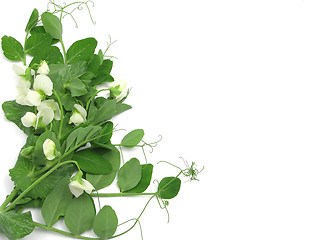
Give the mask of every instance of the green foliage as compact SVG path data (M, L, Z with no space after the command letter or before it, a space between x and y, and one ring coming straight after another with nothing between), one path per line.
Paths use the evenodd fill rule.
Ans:
M121 191L122 192L127 191L135 187L140 182L141 178L141 169L139 160L135 158L132 158L132 159L125 163L120 169L118 173L118 185Z
M24 60L24 52L21 43L14 38L9 36L3 36L1 40L1 44L4 56L8 59L12 61L19 61L23 62Z
M142 139L144 135L144 130L140 129L137 129L130 132L123 138L121 142L121 146L127 147L131 148L137 146L140 142Z
M4 112L5 116L8 120L13 122L23 131L27 134L27 135L32 134L36 131L33 130L35 129L27 128L22 124L21 119L25 114L27 112L33 112L33 108L32 107L19 105L16 101L7 101L2 104L2 108Z
M37 25L39 17L39 13L37 9L34 9L32 12L28 22L25 29L26 32L29 32Z
M81 169L86 172L92 174L98 174L102 175L109 174L112 172L112 166L108 158L109 156L109 151L105 149L101 148L97 149L87 149L79 151L75 153L73 158L77 161Z
M22 238L30 234L33 230L35 226L34 226L30 212L23 213L21 214L10 211L11 212L0 213L0 232L5 234L9 240L14 240Z
M47 12L46 12L41 15L41 17L42 23L47 33L51 34L52 37L57 39L61 39L62 35L62 25L60 19L51 13Z
M93 230L94 232L99 238L104 239L108 239L114 235L118 226L118 220L117 216L115 212L112 208L111 206L104 206L99 212L95 218L93 226Z
M69 189L68 185L70 181L70 179L67 175L67 177L62 178L51 192L46 198L43 204L41 212L47 226L51 226L55 224L59 219L61 217L65 215L66 210L68 206L72 200L73 197Z
M90 196L86 194L82 194L79 198L74 198L70 203L65 213L65 223L70 232L75 235L79 235L88 230L92 227L95 217L96 213L95 206L93 200Z
M151 164L145 164L141 165L141 178L138 184L133 188L125 192L136 193L141 193L145 191L149 186L152 178L153 169L153 165Z
M164 199L171 199L175 197L179 193L181 184L181 180L179 178L173 177L167 177L162 179L158 187L159 196Z
M25 48L25 53L26 53L32 56L36 56L40 55L41 56L42 49L50 47L53 39L52 38L50 34L46 33L44 34L34 34L29 37L26 41Z
M67 57L67 62L70 64L77 63L75 62L87 61L91 58L94 53L95 49L97 45L97 41L93 38L88 38L84 39L77 41L71 45L67 52L66 59Z

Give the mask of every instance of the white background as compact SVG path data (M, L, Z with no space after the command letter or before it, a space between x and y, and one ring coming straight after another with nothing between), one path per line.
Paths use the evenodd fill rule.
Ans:
M79 29L74 28L71 18L65 18L64 40L68 48L77 39L93 36L99 41L98 47L104 49L109 35L117 42L111 47L110 54L118 57L114 64L113 76L124 78L133 88L127 102L134 108L114 120L119 127L127 129L144 128L146 133L145 140L156 140L160 133L164 139L147 159L156 166L155 175L157 179L176 174L176 170L156 163L161 160L170 161L182 167L180 156L191 162L196 161L200 169L205 164L205 170L199 176L200 182L184 183L178 197L169 202L170 224L166 223L166 213L154 202L149 206L141 220L145 240L171 239L258 240L269 239L277 240L320 239L320 195L319 191L320 175L319 151L320 135L320 71L320 2L316 0L192 0L164 0L160 1L140 0L96 0L92 18L98 23L93 26L84 9L77 17ZM25 25L33 8L37 7L42 12L46 7L45 1L36 0L22 1L12 0L2 3L0 15L0 35L10 35L23 42ZM0 195L3 200L12 187L7 170L13 167L19 150L26 138L15 125L6 121L2 113L0 121L1 143L1 182ZM139 215L147 197L126 199L103 199L101 204L111 204L118 214L120 222ZM1 75L0 102L15 99L16 78L11 69L12 63L1 57L0 71ZM55 239L70 239L53 233L37 230L26 240ZM118 239L140 239L139 231L136 227L130 234ZM36 211L34 218L40 222L42 217ZM141 151L128 154L137 154L142 161ZM124 132L117 132L119 140ZM149 191L156 187L153 183Z

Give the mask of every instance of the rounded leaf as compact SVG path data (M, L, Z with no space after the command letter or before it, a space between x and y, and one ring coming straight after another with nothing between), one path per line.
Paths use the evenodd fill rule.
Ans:
M134 147L139 144L142 139L144 135L144 130L142 129L137 129L130 132L122 139L121 144L122 146L127 147Z
M179 178L173 177L167 177L162 179L158 187L158 191L161 198L166 199L171 199L175 197L179 192L181 184L181 180Z
M41 19L46 32L50 34L51 34L52 37L56 39L61 39L62 33L62 25L60 19L51 13L47 12L45 12L41 15Z
M140 182L141 178L141 169L139 160L135 158L132 158L132 159L125 163L120 169L118 173L118 185L121 191L123 192L129 190L133 188Z
M78 198L74 198L70 203L66 211L65 216L65 224L71 233L75 235L79 235L88 230L92 227L95 218L96 212L94 203L92 198L87 194L83 194Z
M108 239L113 236L116 231L118 224L118 219L116 214L114 210L109 206L104 206L99 212L95 218L93 226L93 230L94 232L99 238L104 239Z

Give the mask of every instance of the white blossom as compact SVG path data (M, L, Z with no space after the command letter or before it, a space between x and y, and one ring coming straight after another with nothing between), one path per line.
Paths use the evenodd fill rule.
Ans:
M21 119L21 121L23 125L23 126L28 127L36 127L37 121L37 117L34 113L30 112L27 112Z
M114 98L116 98L117 102L121 101L128 93L128 90L126 89L127 85L127 82L121 79L117 78L115 78L113 82L109 83L108 85L110 89L110 95Z
M31 83L23 78L20 78L16 87L18 94L16 97L16 102L21 105L25 105L25 100L27 95L30 90Z
M88 193L88 194L92 194L91 193L94 188L90 182L82 178L74 180L69 183L69 188L72 194L77 198L81 195L82 195L84 191Z
M78 104L74 104L74 106L75 110L73 112L71 117L70 118L69 124L73 123L73 124L77 126L78 125L86 121L87 113L85 109L80 105Z
M49 74L50 70L48 66L46 61L42 61L37 71L38 74L46 75Z
M41 94L39 92L32 90L28 90L25 97L22 105L33 106L39 106L41 102L42 98Z
M56 120L60 120L61 118L61 113L58 103L51 99L47 100L45 100L41 102L39 106L37 107L38 111L42 111L44 108L48 108L52 109L52 110L54 113L54 119Z
M50 139L46 139L43 144L43 151L45 156L48 160L52 160L58 156L58 153L57 152L55 143Z
M36 127L37 127L39 123L44 123L42 124L47 125L51 123L54 118L54 111L49 107L45 107L41 108L38 112L37 117L37 123Z
M51 80L48 76L41 74L39 76L38 74L35 78L33 86L33 89L41 94L44 94L48 96L51 96L53 91L53 84Z
M22 66L20 65L13 64L12 68L16 75L23 77L27 74L26 73L27 67L23 65ZM36 72L32 69L30 69L31 75L34 75L35 73Z

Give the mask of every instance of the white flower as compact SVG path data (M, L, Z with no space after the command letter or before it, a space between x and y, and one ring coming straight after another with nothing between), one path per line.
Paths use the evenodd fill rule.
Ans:
M47 100L45 100L41 102L39 106L37 107L38 111L43 111L44 108L48 108L52 109L52 110L54 113L54 119L56 120L60 120L61 118L61 113L58 103L51 99Z
M23 65L23 66L18 65L14 64L12 67L12 69L15 73L16 75L21 76L25 76L25 75L27 68L27 67Z
M23 78L20 78L16 87L18 94L16 98L16 102L21 105L25 105L25 99L27 95L30 90L31 83Z
M22 124L26 127L36 127L37 120L37 116L33 113L31 112L27 112L21 119Z
M84 191L88 193L88 194L92 194L91 193L94 188L90 182L82 178L76 180L74 180L69 183L69 188L72 194L77 198L81 195L82 195Z
M48 160L52 160L58 156L58 153L57 152L55 143L50 139L46 139L43 144L43 151L45 156Z
M41 108L38 112L37 117L37 121L36 128L38 127L39 123L44 123L42 124L47 125L51 123L54 118L54 111L49 107L45 107Z
M27 74L26 73L27 67L23 65L22 66L14 64L12 67L12 68L16 75L23 77ZM33 69L30 69L31 73L31 75L34 75L35 73Z
M110 95L114 98L116 98L117 102L121 101L128 93L127 89L126 91L127 82L121 79L115 78L113 82L109 83L110 91Z
M69 124L74 123L75 127L76 126L86 121L87 113L85 109L80 105L78 104L74 104L75 111L74 109L72 116L70 118Z
M41 74L39 75L37 75L34 81L33 88L33 89L41 94L48 95L46 96L51 96L53 91L53 84L51 80L48 76Z
M46 62L47 61L42 61L38 69L37 73L40 74L46 75L49 74L50 70Z
M42 98L41 94L39 92L32 90L28 90L25 97L22 105L33 106L39 106L41 102Z

